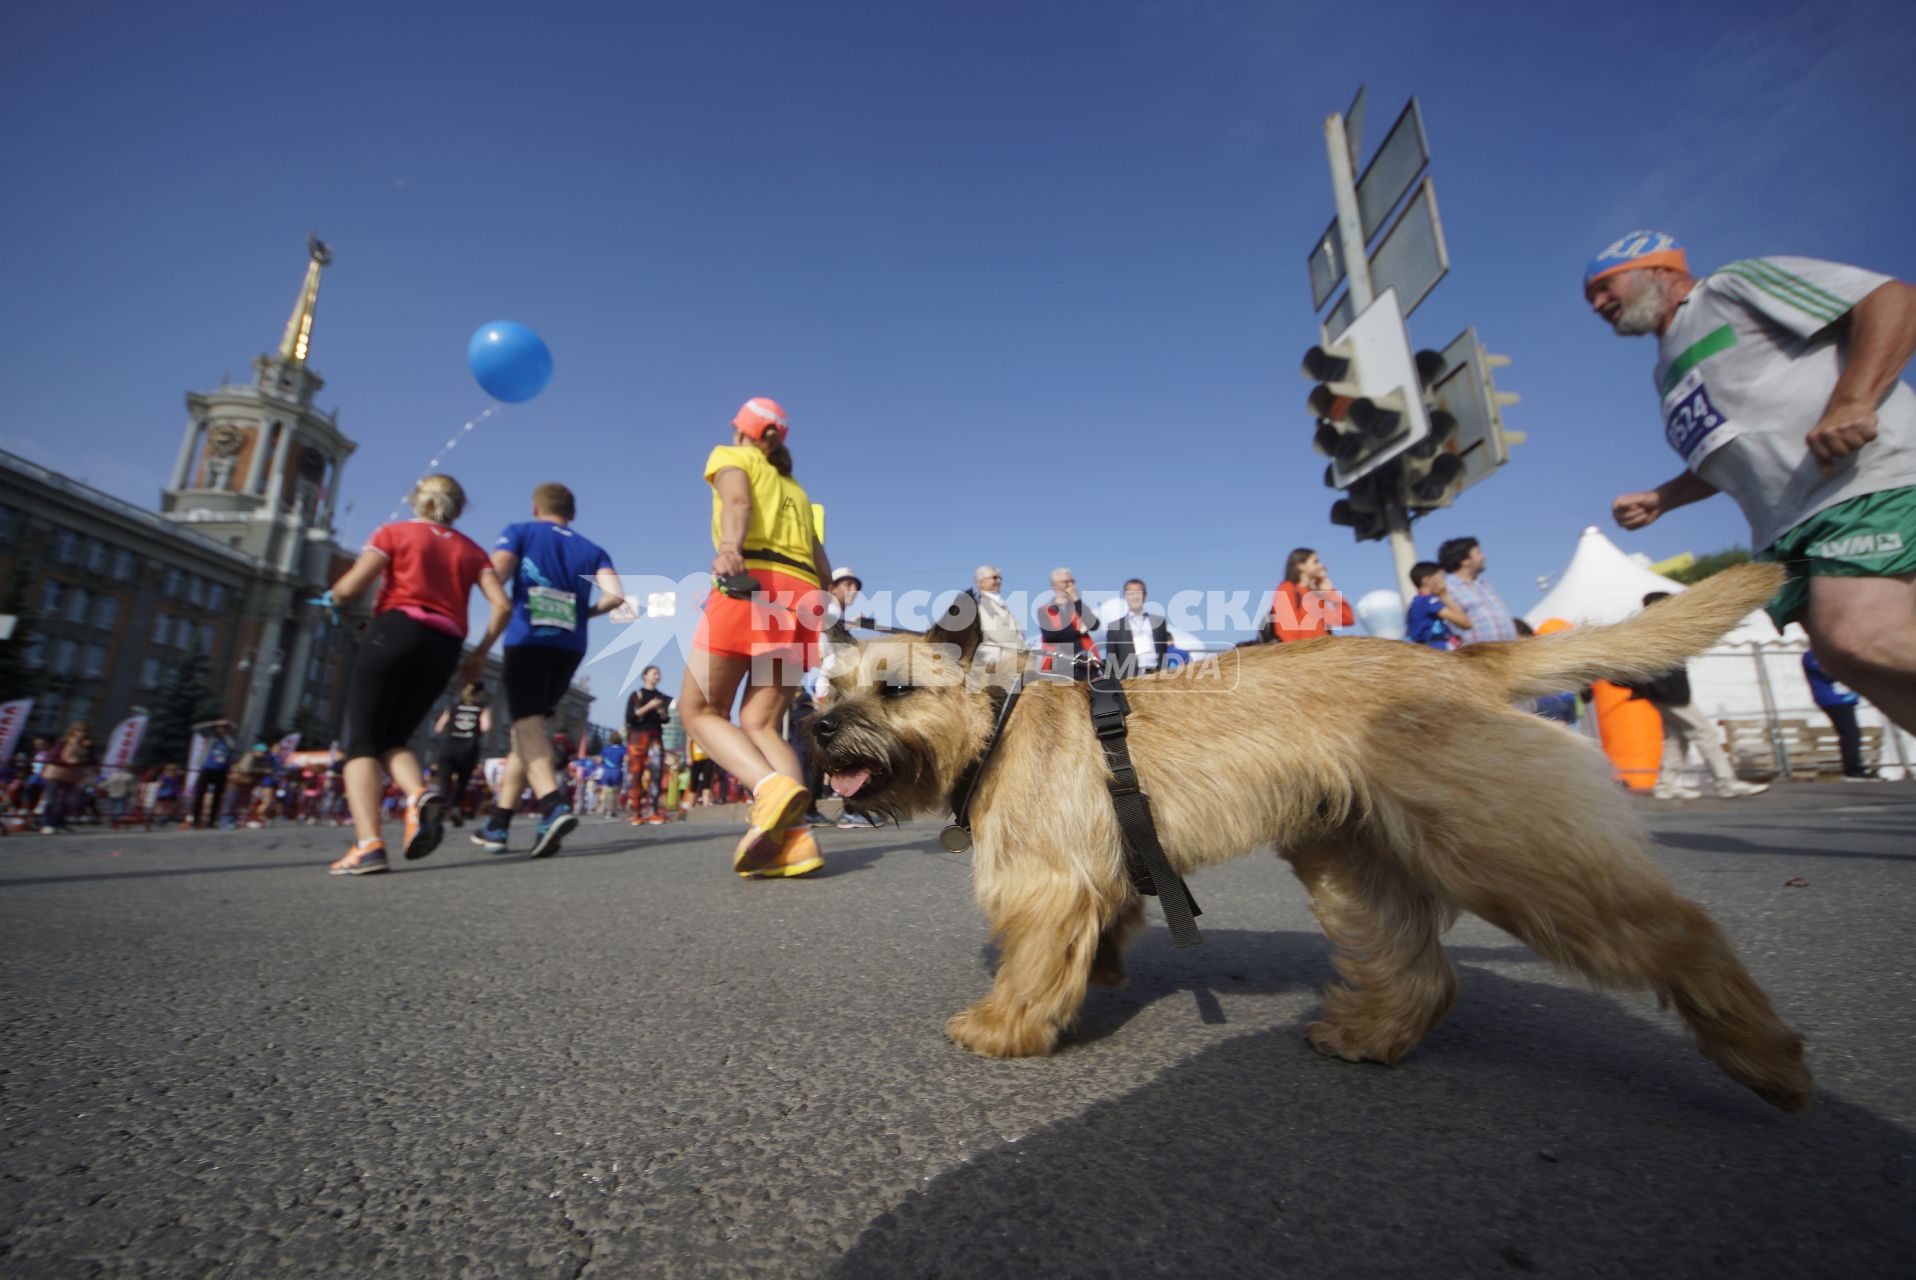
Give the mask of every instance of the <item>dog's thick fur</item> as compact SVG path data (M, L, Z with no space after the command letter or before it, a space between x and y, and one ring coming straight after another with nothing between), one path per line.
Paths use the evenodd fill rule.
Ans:
M1184 875L1273 843L1303 882L1336 953L1324 1016L1307 1030L1317 1049L1346 1059L1396 1062L1448 1013L1459 983L1439 939L1459 911L1475 912L1552 961L1605 986L1651 989L1683 1015L1707 1058L1781 1109L1805 1108L1811 1088L1798 1035L1778 1018L1709 915L1676 893L1645 852L1646 834L1600 755L1576 736L1511 704L1599 679L1649 679L1715 642L1780 585L1774 566L1750 565L1723 572L1619 625L1443 652L1392 640L1337 638L1230 651L1212 663L1127 682L1130 749L1169 858ZM1121 983L1123 944L1142 924L1142 904L1125 873L1118 826L1083 686L1046 681L1027 688L979 782L972 812L975 891L1001 947L993 990L949 1021L948 1035L971 1050L998 1057L1048 1053L1077 1016L1089 982ZM955 780L980 755L994 721L995 699L966 675L978 638L976 620L956 616L921 639L869 641L841 666L813 733L829 776L855 811L945 814Z

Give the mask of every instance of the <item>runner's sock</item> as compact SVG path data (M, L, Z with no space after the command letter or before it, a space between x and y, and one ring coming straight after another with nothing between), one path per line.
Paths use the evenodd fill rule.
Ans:
M769 772L752 785L751 790L755 796L758 791L766 782L775 777L780 776L776 770Z
M564 787L559 787L547 795L538 799L542 817L549 818L562 806L566 803L566 793Z
M507 828L513 816L513 810L495 806L491 813L491 823L501 829Z

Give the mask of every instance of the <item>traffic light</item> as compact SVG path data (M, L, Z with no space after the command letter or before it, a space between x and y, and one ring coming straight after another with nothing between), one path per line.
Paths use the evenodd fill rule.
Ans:
M1309 349L1302 360L1302 373L1316 384L1306 402L1317 420L1313 446L1330 458L1334 488L1347 488L1425 438L1429 426L1413 358L1395 291L1386 289L1336 338Z
M1412 511L1422 511L1450 505L1455 496L1454 486L1464 469L1464 462L1456 452L1457 418L1439 404L1436 388L1447 367L1445 356L1431 349L1416 353L1415 362L1429 425L1428 435L1409 448L1400 461L1403 506Z
M1396 466L1387 465L1365 475L1350 486L1346 496L1332 504L1329 516L1331 524L1352 528L1357 541L1381 540L1387 535L1388 527L1384 504L1395 499L1400 477Z
M1455 425L1442 449L1459 461L1447 485L1450 500L1486 477L1509 460L1509 447L1524 442L1524 433L1504 429L1501 409L1518 402L1518 395L1497 389L1492 370L1508 366L1509 358L1485 352L1474 329L1466 329L1443 350L1444 367L1429 386L1429 404L1454 418Z

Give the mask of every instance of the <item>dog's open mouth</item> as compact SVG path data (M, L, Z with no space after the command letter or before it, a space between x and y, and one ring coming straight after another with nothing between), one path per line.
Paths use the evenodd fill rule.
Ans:
M827 770L824 775L825 782L837 796L846 800L872 794L882 789L889 779L883 766L873 761L845 761Z

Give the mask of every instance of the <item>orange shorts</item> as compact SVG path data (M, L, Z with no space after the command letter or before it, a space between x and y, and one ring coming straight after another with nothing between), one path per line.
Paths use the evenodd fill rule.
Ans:
M714 589L705 600L693 642L695 647L717 655L749 658L776 657L800 661L806 669L814 663L829 594L805 580L776 571L754 568L746 570L759 584L759 590L750 601L727 596Z

